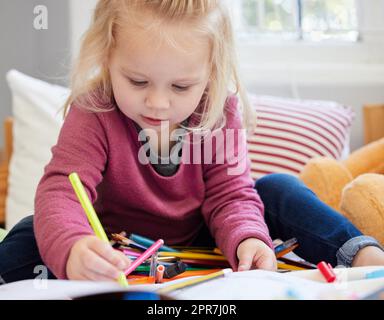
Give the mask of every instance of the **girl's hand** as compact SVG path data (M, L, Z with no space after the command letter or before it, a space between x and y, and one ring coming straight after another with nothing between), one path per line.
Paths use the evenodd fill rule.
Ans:
M238 271L244 271L252 269L263 269L267 270L276 271L277 267L277 263L274 251L262 241L258 239L254 238L248 238L240 243L237 249L237 255L239 262Z
M123 253L116 250L109 244L92 235L93 236L86 236L76 242L71 249L69 257L67 261L66 270L68 279L73 280L85 280L108 281L114 281L118 278L119 274L131 264L131 260L124 255Z

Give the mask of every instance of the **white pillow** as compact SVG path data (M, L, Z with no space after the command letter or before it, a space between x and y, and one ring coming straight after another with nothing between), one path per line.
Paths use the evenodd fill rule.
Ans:
M44 168L48 163L51 157L51 147L56 144L59 132L63 122L62 107L70 92L69 89L33 78L14 70L10 70L6 75L7 81L12 93L13 129L13 153L10 162L8 182L8 193L6 201L6 226L8 230L24 217L33 214L34 206L34 198L37 185L43 174Z

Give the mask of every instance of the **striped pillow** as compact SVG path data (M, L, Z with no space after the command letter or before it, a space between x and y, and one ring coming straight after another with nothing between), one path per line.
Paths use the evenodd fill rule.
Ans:
M297 175L311 158L322 156L330 157L339 160L349 142L349 133L354 115L352 110L335 102L312 100L299 100L266 96L260 96L250 95L250 100L257 113L257 127L253 135L248 138L248 151L251 162L251 175L255 179L270 173L286 173Z

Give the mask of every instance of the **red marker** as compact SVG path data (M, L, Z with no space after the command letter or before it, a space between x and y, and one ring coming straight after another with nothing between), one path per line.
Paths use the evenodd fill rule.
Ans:
M330 264L323 261L319 263L318 262L317 267L328 283L334 282L336 279L336 275L333 270L332 266Z

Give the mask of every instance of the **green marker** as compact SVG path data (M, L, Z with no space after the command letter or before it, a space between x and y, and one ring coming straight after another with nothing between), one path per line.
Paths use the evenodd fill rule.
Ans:
M69 175L69 179L76 194L79 201L87 216L89 222L93 230L98 238L107 243L109 243L108 238L93 207L91 202L77 173L74 172ZM126 277L122 271L118 278L118 282L123 286L127 288L128 284Z

